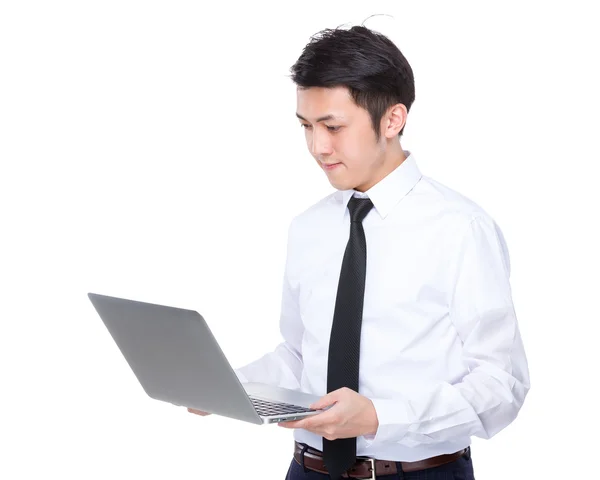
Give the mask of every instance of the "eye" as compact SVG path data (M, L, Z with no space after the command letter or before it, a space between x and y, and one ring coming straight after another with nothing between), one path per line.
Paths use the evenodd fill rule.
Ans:
M310 125L306 124L301 124L301 127L305 129L309 129L310 127Z
M335 132L339 131L341 127L339 126L326 126L329 131L334 132Z

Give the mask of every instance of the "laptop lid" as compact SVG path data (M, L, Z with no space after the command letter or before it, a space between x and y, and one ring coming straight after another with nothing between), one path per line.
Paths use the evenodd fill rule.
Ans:
M89 298L147 395L154 399L259 424L263 423L246 392L202 316L196 311L89 293Z

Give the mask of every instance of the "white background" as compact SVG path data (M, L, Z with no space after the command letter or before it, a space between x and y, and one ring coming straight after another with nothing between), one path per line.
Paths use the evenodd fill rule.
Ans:
M495 218L504 232L511 255L514 299L531 370L532 390L517 420L493 439L472 441L477 479L598 478L598 412L597 408L599 257L597 171L598 155L598 32L592 2L505 1L501 2L367 2L350 8L349 2L233 2L77 1L30 2L25 0L0 2L0 373L0 479L253 478L283 479L291 458L292 432L272 426L260 427L215 416L204 418L146 396L85 295L89 291L200 310L234 366L240 366L271 350L279 342L278 317L287 228L291 218L333 190L310 156L295 115L295 90L288 72L311 35L324 28L361 23L372 14L366 25L388 35L403 51L415 71L416 96L401 145L414 153L422 172L474 199ZM262 473L250 467L258 450L271 458Z

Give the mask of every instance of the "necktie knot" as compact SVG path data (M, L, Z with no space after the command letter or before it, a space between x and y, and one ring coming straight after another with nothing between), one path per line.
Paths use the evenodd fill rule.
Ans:
M351 222L357 222L361 223L369 212L374 206L370 198L364 198L352 197L348 203L348 207L350 214L351 218Z

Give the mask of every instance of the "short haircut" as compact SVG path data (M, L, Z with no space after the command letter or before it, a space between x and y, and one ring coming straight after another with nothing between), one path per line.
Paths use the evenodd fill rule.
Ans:
M380 122L387 109L393 105L400 103L404 104L408 112L415 98L414 78L411 66L396 45L386 36L362 26L354 26L349 29L326 29L313 35L296 62L290 69L294 83L301 88L318 87L332 88L341 86L347 87L355 103L369 112L373 128L379 140L380 137ZM404 130L404 126L399 133L400 138Z

